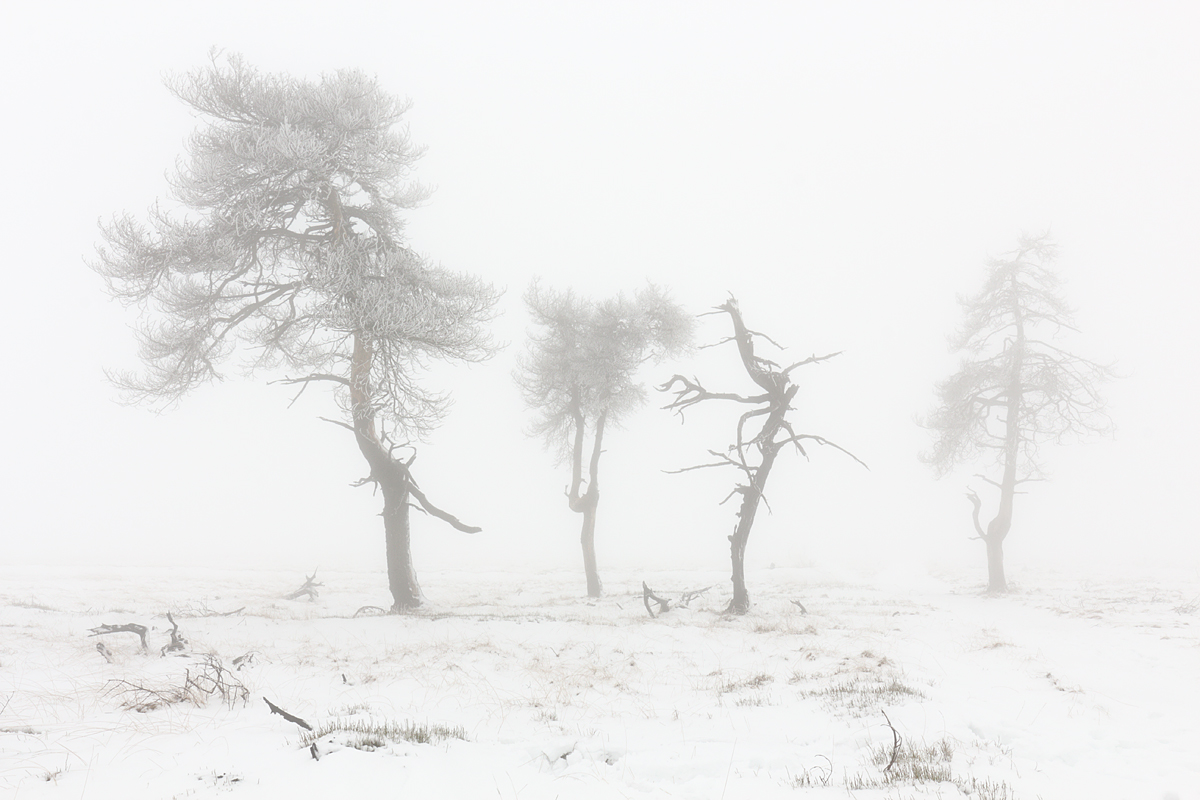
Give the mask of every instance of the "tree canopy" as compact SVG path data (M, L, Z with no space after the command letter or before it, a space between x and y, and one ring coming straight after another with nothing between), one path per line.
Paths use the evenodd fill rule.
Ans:
M1069 353L1057 343L1065 332L1077 332L1073 311L1062 296L1060 279L1052 268L1059 249L1047 234L1021 237L1017 248L999 259L989 259L984 287L972 297L960 298L965 322L950 340L951 349L965 353L957 372L937 386L939 404L924 422L936 436L934 446L923 458L942 475L960 463L981 457L1002 466L1014 455L1014 466L1027 477L1040 476L1044 462L1041 450L1042 444L1062 442L1072 436L1104 433L1111 428L1098 387L1112 375L1110 368ZM1015 411L1012 426L1004 424L1008 411Z
M694 322L661 288L649 284L631 297L622 294L600 301L585 300L571 291L546 290L535 282L524 297L535 328L530 331L528 352L518 365L517 379L526 404L539 415L529 431L565 458L569 457L578 414L591 421L604 415L609 422L616 422L645 402L645 386L637 380L642 364L679 353L690 344Z
M155 309L139 330L145 373L116 376L132 399L168 403L222 374L222 364L236 354L241 367L284 367L302 372L302 381L325 380L340 386L342 403L348 410L355 341L370 355L370 371L357 370L355 379L372 413L381 414L406 434L424 435L445 411L445 398L420 386L415 373L431 359L481 360L493 351L484 327L499 295L476 278L449 272L413 251L404 241L401 210L415 207L428 193L410 177L421 150L412 144L402 119L410 104L387 93L376 80L354 70L339 71L312 81L260 72L233 56L170 82L171 91L206 121L188 140L188 154L170 181L179 210L155 206L144 223L127 213L101 227L107 243L94 263L116 298Z

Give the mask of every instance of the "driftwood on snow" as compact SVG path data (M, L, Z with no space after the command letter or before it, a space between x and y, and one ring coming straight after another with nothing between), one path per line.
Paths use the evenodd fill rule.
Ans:
M690 602L707 592L712 586L697 590L685 591L672 606L672 601L657 594L643 581L643 600L647 611L653 619L657 616L651 605L651 600L659 605L658 614L669 612L672 607L687 607Z
M318 593L317 588L324 584L315 581L316 573L314 569L314 573L310 576L306 576L306 581L296 590L285 596L285 599L294 600L307 595L310 601L316 600Z
M263 699L269 707L271 713L277 714L307 730L312 730L311 725L304 720L284 710L277 706L264 696Z
M97 627L89 629L91 632L90 636L97 636L123 632L135 633L139 636L143 652L148 651L147 639L148 627L134 623L128 623L121 625L117 625L103 624Z
M651 606L651 600L655 601L659 606L659 613L664 613L670 610L670 601L660 597L652 591L644 581L643 584L643 596L644 604L651 618L657 617Z
M233 659L232 663L235 669L240 671L243 667L255 663L256 651L250 651Z
M161 651L161 655L165 656L167 653L180 652L186 650L187 640L179 634L178 625L172 616L170 612L167 612L167 619L171 623L172 627L170 634L171 639L170 643L164 646Z

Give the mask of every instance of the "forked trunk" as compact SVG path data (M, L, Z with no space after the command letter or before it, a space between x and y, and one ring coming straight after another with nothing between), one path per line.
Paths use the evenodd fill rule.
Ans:
M984 531L980 521L981 501L973 491L967 494L974 507L973 519L978 538L984 542L987 554L988 570L988 594L1005 594L1008 588L1006 582L1003 559L1003 543L1011 527L1016 483L1014 474L1006 469L1005 480L1000 484L1001 496L999 510Z
M412 487L411 476L406 465L398 461L380 444L370 403L369 380L372 356L370 346L361 336L355 336L350 388L356 441L370 468L370 477L378 483L384 498L385 545L389 587L393 598L392 611L402 612L421 606L422 599L412 560L409 518L409 504Z
M568 497L570 509L583 515L581 542L588 595L591 599L602 596L602 583L599 576L595 551L595 537L596 515L599 499L598 470L607 412L601 412L596 421L592 452L589 461L589 471L586 491L580 494L583 482L582 472L585 420L579 399L579 393L577 389L572 406L572 413L575 425L574 445L572 455L572 484Z

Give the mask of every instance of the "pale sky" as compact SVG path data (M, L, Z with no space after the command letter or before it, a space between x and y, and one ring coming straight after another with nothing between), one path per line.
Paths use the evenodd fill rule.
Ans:
M139 215L169 192L165 180L196 121L163 86L163 77L200 66L217 46L265 70L307 75L358 67L415 104L407 118L413 139L429 148L416 176L437 190L408 220L411 245L449 267L478 274L507 290L496 335L512 344L489 364L429 376L455 392L456 409L418 457L415 474L431 500L485 530L472 538L414 514L416 570L579 568L578 517L565 508L566 471L521 433L529 418L509 377L527 325L520 298L531 278L598 296L656 281L696 313L737 294L748 324L803 355L845 350L835 361L805 369L796 427L834 439L872 466L869 473L830 449L782 462L767 488L773 514L761 516L749 543L749 566L815 563L834 569L867 556L916 570L931 562L985 566L963 495L976 466L937 482L915 456L929 441L913 420L931 406L934 383L955 369L944 339L960 321L956 297L980 286L986 258L1011 248L1022 231L1052 230L1063 251L1058 266L1082 331L1070 344L1080 355L1115 364L1123 379L1107 388L1116 438L1057 450L1047 458L1053 478L1020 497L1008 550L1011 579L1020 584L1019 565L1073 559L1200 568L1194 501L1197 484L1197 265L1200 243L1200 8L1178 3L639 3L203 3L25 4L0 12L0 86L10 187L0 200L10 282L3 332L9 348L4 406L3 558L21 561L200 563L252 568L383 569L381 499L348 485L366 472L349 434L318 420L336 408L315 390L289 410L290 391L236 373L161 414L119 405L102 369L135 365L130 320L86 265L98 241L97 221L127 210ZM735 508L720 505L736 474L664 475L729 444L736 412L715 407L679 426L653 391L644 411L607 438L597 543L600 565L725 568ZM720 348L646 373L650 384L680 370L720 387L735 354ZM706 342L725 335L719 319L700 327Z

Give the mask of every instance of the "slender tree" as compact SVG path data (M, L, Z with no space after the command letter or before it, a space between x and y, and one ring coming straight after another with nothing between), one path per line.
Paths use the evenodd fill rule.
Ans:
M742 472L746 482L736 486L730 497L739 493L742 498L734 531L730 536L733 594L726 613L745 614L751 606L744 570L746 546L771 470L780 451L790 444L807 459L804 441L830 446L846 454L865 467L864 463L847 450L821 436L797 432L787 417L799 388L791 379L792 372L802 366L822 362L837 356L841 352L820 356L812 355L785 368L755 354L755 337L774 343L769 337L748 329L744 324L737 300L732 297L709 313L727 313L733 326L733 335L718 344L735 343L742 366L750 378L762 391L756 395L710 392L696 380L677 375L658 389L675 392L675 399L665 407L682 415L686 409L708 400L722 400L753 406L738 418L735 443L724 452L709 450L718 461L680 469L675 472L716 467L732 467Z
M951 341L951 349L965 353L958 371L937 386L938 405L922 423L935 435L934 446L921 457L942 476L962 461L979 460L992 463L1000 478L976 476L999 490L998 511L984 530L980 518L983 503L974 489L968 489L976 537L985 543L988 566L988 592L1007 592L1002 546L1012 527L1014 500L1020 485L1043 478L1042 445L1081 435L1107 433L1111 427L1098 386L1112 375L1110 368L1072 354L1055 343L1066 331L1075 331L1072 312L1060 293L1060 282L1052 267L1059 251L1047 232L1036 236L1021 236L1016 249L988 262L984 287L974 297L960 298L966 320Z
M463 532L477 532L430 502L412 477L412 457L400 459L396 449L426 435L446 412L448 399L421 386L416 375L430 360L480 361L494 351L485 329L499 295L476 278L450 272L416 254L405 242L401 210L414 207L427 194L408 177L419 154L401 121L409 106L357 71L341 71L310 81L259 72L234 55L223 61L215 55L210 65L169 83L170 90L203 118L171 183L180 208L175 214L155 206L144 224L126 213L101 227L106 244L92 266L106 278L110 292L125 303L151 307L154 312L139 332L145 372L113 376L130 400L170 405L198 386L221 376L218 367L229 360L250 369L284 370L284 382L304 388L315 383L331 386L345 417L336 423L350 430L369 467L368 481L382 490L389 582L395 611L418 606L422 597L410 555L409 500Z
M658 287L648 286L632 297L621 295L599 302L584 300L569 291L547 291L534 282L524 298L537 329L530 332L528 349L514 376L529 407L539 413L530 433L541 438L572 466L571 482L566 492L570 508L583 515L581 541L589 597L599 597L602 592L594 545L597 507L599 500L599 466L606 427L616 423L644 402L644 389L637 379L639 368L648 361L658 361L688 347L694 321ZM587 439L591 439L586 480L583 470Z

